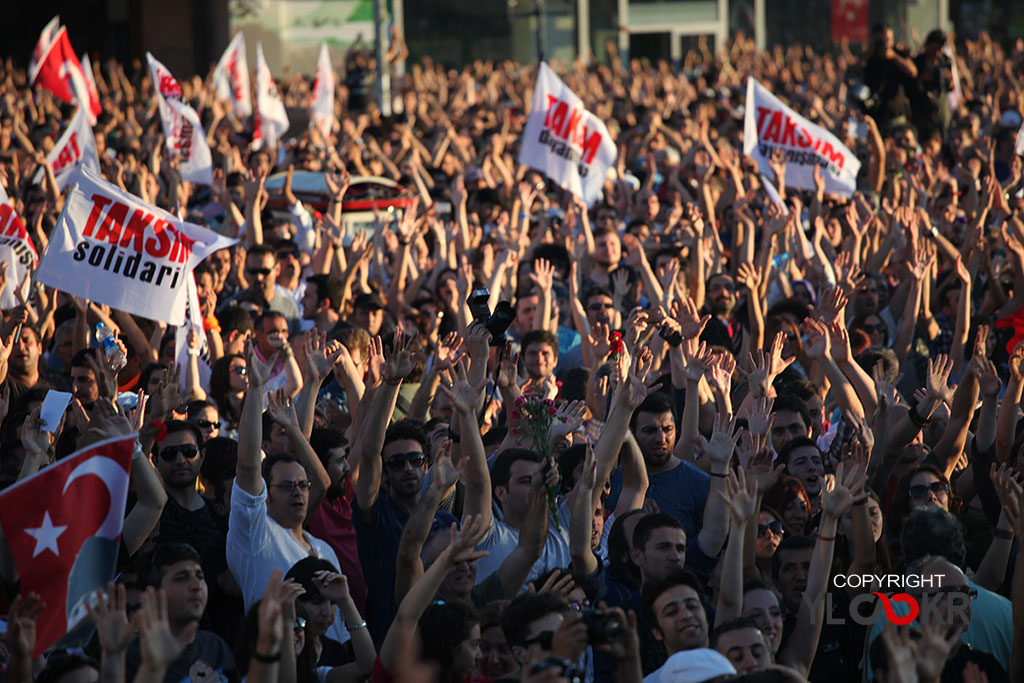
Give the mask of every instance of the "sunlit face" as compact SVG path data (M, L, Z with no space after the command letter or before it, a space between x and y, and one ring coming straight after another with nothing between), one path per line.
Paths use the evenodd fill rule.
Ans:
M240 357L231 358L229 369L229 380L231 388L233 392L243 392L247 390L248 386L247 364L245 359Z
M872 529L873 541L877 543L881 537L884 527L884 521L881 509L877 501L873 498L869 496L863 505L866 507ZM852 514L860 508L851 506L843 515L840 521L839 530L846 538L853 539L853 531Z
M783 621L781 608L776 596L771 590L763 589L754 589L746 592L743 597L743 607L742 616L752 618L768 641L772 654L777 653L783 634Z
M588 322L592 327L599 323L607 324L610 328L615 328L615 306L612 298L603 294L595 294L588 298L586 304L586 314Z
M653 530L650 536L642 548L634 548L631 553L634 563L639 567L645 582L656 579L662 579L683 568L685 561L687 539L684 530L673 527L661 527Z
M270 472L270 481L268 481L267 510L269 516L287 529L293 529L301 526L306 516L310 490L308 486L309 480L304 468L297 462L277 462Z
M607 268L611 268L617 265L621 259L621 241L617 234L613 233L606 233L596 237L594 245L594 258L596 262L603 267Z
M718 274L711 278L708 283L707 299L710 308L716 315L729 316L736 305L736 286L731 276L724 274Z
M269 315L262 320L260 328L254 336L261 353L265 358L269 358L278 352L288 340L288 322L283 316L275 315Z
M71 367L71 374L74 396L84 405L88 405L94 403L99 397L99 388L95 374L90 368L84 367Z
M523 360L523 364L527 372L532 379L542 379L548 377L554 370L557 360L557 350L553 349L547 342L533 342L524 351Z
M946 511L949 507L949 489L946 483L932 472L928 471L921 471L912 476L909 483L908 492L911 510L928 505L937 505Z
M252 289L260 292L269 300L273 299L274 286L281 270L273 254L259 253L247 254L246 261L246 275Z
M820 493L824 475L824 466L821 453L816 447L808 445L795 449L790 453L787 468L788 473L800 480L803 484L806 492L812 499Z
M717 651L725 656L732 663L738 674L745 674L763 670L772 664L772 652L765 636L759 628L743 628L729 631L720 635L716 647Z
M179 489L186 489L194 486L200 471L203 461L200 445L196 443L194 434L186 429L168 434L160 446L160 453L155 459L156 466L164 483L168 488Z
M804 534L810 516L806 501L800 496L794 496L786 505L782 512L784 525L787 533L794 534Z
M10 367L17 374L27 373L37 369L41 348L34 330L27 328L23 328L11 351L9 359Z
M763 511L759 513L756 555L759 559L767 559L771 558L783 537L783 531L780 527L782 523L774 517L771 513Z
M388 486L392 496L398 498L409 498L415 496L422 488L428 467L427 458L422 444L413 439L397 439L384 446L381 455L383 459L383 469L382 478Z
M888 329L884 322L878 316L870 315L865 317L864 321L860 328L870 338L871 346L882 347L887 346L888 334Z

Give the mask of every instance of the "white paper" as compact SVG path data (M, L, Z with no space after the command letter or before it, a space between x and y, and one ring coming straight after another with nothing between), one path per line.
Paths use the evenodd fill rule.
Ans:
M49 390L45 396L42 404L40 418L43 424L43 431L54 433L58 427L65 411L72 398L72 393L53 390Z

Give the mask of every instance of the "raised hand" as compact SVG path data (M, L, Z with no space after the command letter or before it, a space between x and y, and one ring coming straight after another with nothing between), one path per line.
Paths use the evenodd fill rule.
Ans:
M267 411L271 418L275 423L285 427L292 426L297 429L299 426L299 422L292 399L286 390L282 389L268 394L268 404Z
M633 360L625 381L620 384L613 396L613 403L622 405L632 410L639 406L651 391L645 384L645 380L653 362L650 352L643 354L639 354Z
M749 432L754 435L765 436L769 433L771 424L771 413L774 402L774 399L763 395L761 398L753 399L751 412L747 419L747 427Z
M927 366L925 388L927 397L937 402L948 402L952 400L953 390L948 384L948 379L953 367L953 362L949 357L941 354L929 359Z
M38 456L46 455L54 439L53 433L42 430L44 426L40 416L42 406L37 406L26 418L22 425L21 442L27 454Z
M86 607L89 618L95 624L98 638L105 655L116 655L125 652L133 637L134 631L132 624L128 620L126 612L126 589L123 584L115 586L114 582L108 582L106 595L102 590L96 590L96 608L87 603Z
M835 475L826 475L821 494L821 506L823 513L830 515L835 519L839 519L848 508L852 505L855 491L863 489L865 483L866 473L861 465L842 462L837 466Z
M10 606L7 617L7 639L12 652L18 652L21 656L23 661L30 661L36 642L36 620L46 604L38 594L31 593L16 596Z
M708 378L714 388L721 392L726 396L730 396L733 375L736 369L736 362L734 357L729 353L717 353L713 355L713 361L708 373Z
M252 338L251 336L246 339L245 346L245 352L247 364L250 389L261 389L269 381L273 368L276 363L278 356L276 353L269 359L265 362L261 360L256 353Z
M384 382L391 385L399 385L412 371L415 366L419 353L415 348L416 334L407 337L400 329L396 329L394 337L393 348L391 355L386 361L382 370Z
M1024 382L1024 340L1017 343L1012 352L1008 363L1010 372L1011 380L1019 384Z
M808 338L807 342L804 346L804 351L809 358L813 360L820 360L828 357L830 349L830 341L828 329L821 323L808 316L804 321L802 327Z
M482 515L468 515L463 519L462 528L458 529L456 524L452 523L451 532L451 542L439 559L443 559L450 566L454 566L462 562L472 561L489 555L486 551L476 551L475 548L487 533L488 529L484 524Z
M586 410L586 402L581 400L564 401L560 404L552 421L549 431L551 441L558 441L576 431L582 425Z
M442 499L446 497L451 489L459 479L467 461L466 458L457 465L453 463L451 456L452 441L446 438L438 448L438 452L430 469L430 486L440 492Z
M781 332L776 334L769 352L768 365L768 371L772 382L796 360L795 357L788 359L783 359L782 356L785 340L785 335Z
M735 450L741 434L735 431L736 422L735 417L719 414L716 418L713 428L711 439L705 439L704 435L697 434L703 453L708 456L713 465L718 465L722 467L727 467Z
M725 480L725 491L718 491L717 495L722 498L731 513L733 525L738 527L746 524L752 520L757 511L757 502L758 484L756 479L747 475L741 467L738 473L730 470Z
M306 333L302 340L305 359L304 368L306 372L305 380L317 385L325 379L337 363L341 361L341 357L347 350L342 343L330 348L327 342L326 335L314 328Z
M439 371L451 369L456 360L458 360L463 341L456 332L452 332L447 335L438 343L434 358L435 366Z
M817 313L818 320L827 325L840 320L840 315L845 308L848 302L848 298L841 287L836 287L830 289L823 294L819 302Z
M744 262L739 265L736 274L736 283L751 292L758 292L760 286L762 274L761 269L754 265Z
M454 365L451 371L445 371L440 385L440 389L448 398L455 409L464 416L470 416L474 414L481 393L486 385L486 378L477 386L472 386L468 379L468 370L467 363L464 358Z
M529 279L539 290L546 291L550 291L553 285L554 279L554 266L547 260L538 258L534 260L532 270L528 275Z
M693 339L699 337L702 333L707 323L710 319L710 315L701 316L692 298L687 298L679 301L677 306L673 306L673 314L680 326L682 335L684 339Z
M314 573L313 577L313 582L322 595L331 602L337 604L350 598L350 592L347 577L340 573L323 570Z
M140 597L141 607L133 620L139 631L140 653L143 669L151 672L164 671L181 655L188 643L192 641L199 624L195 622L177 637L172 631L168 619L167 597L163 590L158 590L151 586Z
M1002 382L998 376L998 372L994 364L990 361L980 356L975 355L971 359L969 365L970 371L979 383L980 391L983 397L990 398L998 397L999 393L1002 388Z
M380 385L383 380L383 370L386 359L384 354L382 341L379 335L371 338L368 352L366 388L374 388Z
M486 363L489 354L490 342L490 333L482 322L475 320L469 324L467 329L464 344L467 353L474 364L479 363Z
M684 372L687 380L693 382L697 382L701 379L711 366L713 357L712 352L708 349L706 344L702 342L693 354L683 352L686 357L686 366Z

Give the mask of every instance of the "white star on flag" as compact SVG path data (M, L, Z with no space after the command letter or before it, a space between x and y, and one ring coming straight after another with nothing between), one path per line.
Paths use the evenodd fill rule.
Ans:
M26 527L25 531L36 539L36 545L34 550L33 557L37 556L47 549L51 550L54 554L59 556L59 550L57 541L59 537L69 527L65 526L53 526L48 510L44 514L44 518L40 527L30 529Z

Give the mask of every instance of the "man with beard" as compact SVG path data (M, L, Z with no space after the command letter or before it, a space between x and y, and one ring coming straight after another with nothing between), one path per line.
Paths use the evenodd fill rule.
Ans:
M215 581L215 586L238 591L228 572L225 555L226 528L214 509L215 502L200 495L196 484L204 459L200 429L189 422L171 420L166 423L167 435L163 441L154 445L155 464L168 497L160 519L157 543L187 543L200 554L204 575Z
M747 322L745 315L740 315L736 290L736 283L732 276L722 271L708 278L706 286L706 310L712 315L699 339L709 346L720 346L728 348L737 358L742 351Z
M621 315L616 308L612 292L608 288L598 285L594 285L585 291L581 299L587 324L588 331L592 333L597 325L605 325L609 331L619 330L621 324ZM559 371L561 371L584 366L583 344L575 347L562 356L560 360ZM581 335L585 334L581 330Z
M11 399L15 400L28 390L38 386L46 389L51 388L52 382L40 372L40 362L41 348L39 334L35 327L25 323L17 336L7 340L10 346L6 347L0 342L0 385L5 384L11 388ZM6 371L6 380L3 378Z
M276 283L294 302L298 306L300 307L307 284L301 276L303 269L301 262L301 255L298 245L291 239L281 239L274 244L275 252L279 265L279 272Z
M396 557L403 529L420 500L423 484L430 464L428 440L421 427L413 421L397 421L387 428L379 455L364 451L355 488L358 507L353 516L360 558L363 563L368 592L366 617L375 643L381 643L395 614ZM445 529L458 520L447 511L437 511L433 517L433 524ZM381 462L375 469L365 466L368 457L376 458Z
M208 590L198 551L187 544L176 543L158 545L150 561L148 584L163 591L166 596L167 619L171 635L178 642L187 642L184 651L166 669L163 683L177 683L188 680L195 674L191 681L210 680L225 680L234 681L238 679L231 649L221 637L209 631L196 629L206 609ZM124 662L126 680L133 679L142 664L139 639L137 638L128 646Z
M300 302L302 315L305 327L309 325L308 329L315 327L322 332L329 332L340 320L339 312L344 301L344 286L342 282L325 274L316 274L307 278L305 290Z
M361 614L366 612L367 587L359 557L355 530L352 519L352 501L355 495L352 486L348 443L342 431L334 427L319 427L312 430L309 441L330 477L331 483L320 501L311 500L311 513L309 517L309 531L327 542L335 551L339 559L341 572L347 579L350 593Z
M620 237L614 227L595 228L594 235L593 267L585 279L586 282L612 288L611 273L618 269L622 256L622 247Z
M523 365L533 386L542 386L548 381L554 383L553 374L558 361L559 350L557 337L552 333L546 330L534 330L529 332L523 337L522 350Z
M299 332L300 317L296 302L284 288L276 284L281 268L274 248L266 244L255 244L246 254L245 275L249 282L249 290L261 296L268 302L269 310L277 312L284 316L287 321L290 335ZM238 292L220 304L218 313L239 299L243 292Z

